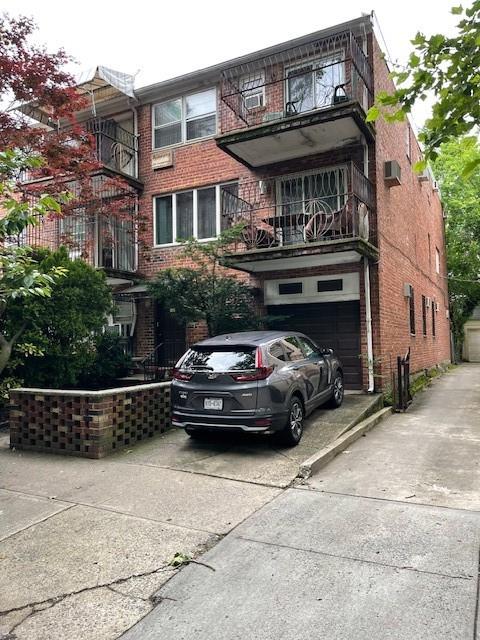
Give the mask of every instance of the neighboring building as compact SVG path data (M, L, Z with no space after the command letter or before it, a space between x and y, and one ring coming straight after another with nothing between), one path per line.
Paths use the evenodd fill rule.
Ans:
M125 230L113 230L114 240L108 253L102 249L102 234L96 226L95 265L108 269L121 293L124 314L114 322L125 336L130 334L136 356L145 357L156 349L156 357L171 361L189 343L205 334L205 326L181 327L147 295L141 281L150 279L163 268L185 264L176 240L193 236L201 240L214 237L225 227L240 221L246 225L242 240L227 259L229 266L259 289L259 299L272 315L287 316L278 326L304 331L323 345L335 347L344 363L347 387L369 389L389 382L390 363L411 348L411 371L427 368L450 359L450 349L443 213L436 184L429 173L419 176L412 169L421 154L409 122L388 124L381 120L374 125L365 122L365 115L377 92L392 89L388 69L374 35L369 15L218 65L134 91L105 69L81 87L94 95L96 119L91 123L99 137L100 158L108 170L127 175L139 193L138 210L145 223L140 250L131 253L135 237L130 233L130 248L124 251ZM89 232L81 228L79 241Z
M464 326L464 333L463 356L464 360L471 362L480 362L480 306L477 306L472 313L472 314Z

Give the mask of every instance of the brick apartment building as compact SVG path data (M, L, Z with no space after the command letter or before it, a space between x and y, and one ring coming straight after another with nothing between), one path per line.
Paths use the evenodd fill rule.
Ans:
M269 314L283 317L277 326L305 332L322 345L335 347L344 363L347 388L378 389L390 372L390 362L410 347L412 372L450 360L450 342L443 217L438 188L430 173L416 175L412 166L420 157L419 145L408 123L387 124L380 120L373 125L365 122L365 115L377 92L393 88L368 15L234 60L133 91L130 77L99 67L78 89L91 94L93 113L80 114L96 137L98 156L107 171L124 175L138 194L138 210L146 225L140 248L125 223L111 224L112 243L102 245L104 220L78 218L58 221L57 242L68 233L72 250L85 257L85 243L93 242L90 260L106 271L118 298L118 311L111 324L130 341L137 359L154 353L161 363L181 354L187 344L205 334L203 325L182 327L146 293L145 283L163 268L184 264L178 238L212 239L225 227L242 221L245 232L226 260L233 273L249 280Z

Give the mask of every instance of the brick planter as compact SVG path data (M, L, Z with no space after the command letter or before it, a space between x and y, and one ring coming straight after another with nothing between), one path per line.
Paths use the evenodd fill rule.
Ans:
M9 408L10 446L19 449L42 451L93 458L101 458L117 450L165 431L170 425L170 382L163 382L97 391L36 389L20 388L11 391Z

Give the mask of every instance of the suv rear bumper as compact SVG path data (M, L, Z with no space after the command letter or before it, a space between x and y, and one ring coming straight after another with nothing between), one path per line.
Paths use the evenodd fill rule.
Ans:
M171 421L173 427L188 429L215 430L236 431L259 433L268 433L281 430L285 425L287 414L283 415L257 415L241 416L188 413L173 409Z

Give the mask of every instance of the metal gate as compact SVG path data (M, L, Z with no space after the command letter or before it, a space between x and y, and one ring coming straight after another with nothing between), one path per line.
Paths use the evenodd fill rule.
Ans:
M410 392L410 346L405 355L397 357L397 369L396 376L393 372L393 407L396 412L405 412L412 399Z

